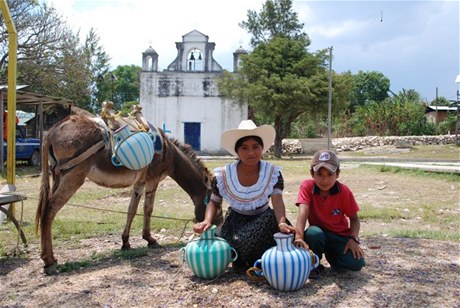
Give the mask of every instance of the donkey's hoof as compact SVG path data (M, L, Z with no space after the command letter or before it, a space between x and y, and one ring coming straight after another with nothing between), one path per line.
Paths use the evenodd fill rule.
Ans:
M44 267L44 273L47 275L56 275L58 274L57 267L57 263L53 263L53 264Z

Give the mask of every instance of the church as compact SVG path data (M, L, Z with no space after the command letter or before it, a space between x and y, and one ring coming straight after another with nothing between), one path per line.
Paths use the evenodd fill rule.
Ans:
M163 71L158 71L158 55L154 49L150 47L142 53L142 69L140 79L140 104L143 109L143 114L147 121L163 129L170 135L185 144L189 144L198 153L202 155L212 155L225 154L220 141L221 135L225 130L238 127L239 123L248 118L248 108L247 104L240 105L220 95L215 80L224 72L221 66L213 57L215 43L209 41L209 37L196 30L194 30L182 36L182 42L176 42L177 56ZM236 72L240 55L247 53L244 49L238 48L233 54L233 71Z

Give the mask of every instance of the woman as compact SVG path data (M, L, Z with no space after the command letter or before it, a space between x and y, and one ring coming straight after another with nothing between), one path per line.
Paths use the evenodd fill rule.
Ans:
M262 155L270 148L275 138L275 131L273 127L268 125L257 126L250 120L241 121L239 128L225 131L222 136L222 146L235 157L237 161L215 169L212 184L212 195L206 209L205 220L193 226L196 233L201 233L211 227L212 221L220 211L224 198L230 206L221 229L220 235L237 251L238 257L232 266L239 272L253 266L254 262L259 259L266 250L276 245L273 236L276 232L291 233L297 233L296 227L288 225L285 215L285 207L282 195L284 183L279 167L262 160ZM271 198L273 209L268 205Z

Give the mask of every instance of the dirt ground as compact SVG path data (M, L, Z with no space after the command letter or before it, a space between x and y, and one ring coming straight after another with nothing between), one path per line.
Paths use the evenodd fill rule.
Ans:
M120 247L122 226L119 233L104 237L91 238L72 243L56 245L54 251L60 264L89 260L98 253L107 257L96 258L89 265L53 276L44 276L38 243L34 240L23 252L20 258L10 258L0 264L0 307L310 307L460 307L460 243L430 240L399 238L391 238L380 232L380 236L361 237L366 256L366 265L361 272L331 271L326 261L321 261L327 268L319 279L309 280L303 288L294 292L283 292L275 290L266 282L258 282L251 280L245 275L235 273L231 268L218 278L209 281L196 278L188 267L181 259L179 250L192 236L190 227L182 235L163 230L153 235L164 247L156 249L148 249L146 255L130 259L116 257ZM352 165L344 166L342 172L344 181L354 189L359 204L370 202L383 206L420 202L420 196L431 188L420 182L409 181L403 178L397 183L392 175L380 175L376 177L350 177ZM300 180L286 172L285 202L292 204ZM450 194L458 194L458 188L447 183L445 187L440 187L431 193L433 198L444 198ZM133 248L141 249L146 243L137 235L133 234L130 239ZM369 231L383 227L371 221L363 221L361 229ZM403 222L407 224L418 224L415 220Z
M210 281L197 279L181 258L178 247L171 247L149 250L146 256L122 261L111 257L96 261L88 267L55 276L44 276L38 248L35 244L28 248L28 255L34 257L9 263L0 270L0 307L306 307L310 306L321 307L459 307L459 243L408 239L366 238L363 245L366 253L367 266L360 272L332 272L325 261L326 270L319 279L309 280L303 288L294 292L283 292L275 290L266 282L251 281L247 276L235 273L230 267L222 276ZM56 252L60 257L60 262L89 258L94 253L111 251L115 253L120 242L119 236L85 239L78 248L56 248ZM140 247L145 245L142 241L133 239L133 247ZM156 234L156 238L164 238L166 234Z

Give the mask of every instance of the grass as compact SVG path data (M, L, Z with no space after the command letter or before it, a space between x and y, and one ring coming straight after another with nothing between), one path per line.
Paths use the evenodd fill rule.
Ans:
M359 213L359 216L362 220L371 219L379 220L384 221L391 221L397 219L404 219L408 216L401 211L397 209L393 208L382 208L374 207L371 205L362 208Z
M359 215L362 221L361 236L372 236L406 237L453 241L460 242L460 216L459 201L460 175L407 170L401 168L351 164L344 163L339 180L347 184L353 191L360 207ZM80 245L79 240L94 237L103 237L107 235L121 235L125 223L130 195L130 189L104 189L88 181L58 213L53 225L53 245L58 246ZM151 223L152 232L158 232L163 229L178 236L185 230L192 230L193 206L189 197L171 179L161 182L155 199L154 216ZM39 244L39 238L35 234L35 211L38 200L39 180L36 169L18 165L16 183L17 191L28 196L22 204L16 204L16 218L21 221L27 240L31 243ZM297 217L296 196L301 181L309 176L309 162L305 160L283 160L270 160L281 166L285 181L284 198L288 217L293 223ZM0 225L0 261L10 255L17 242L18 234L12 222ZM130 232L132 237L140 237L142 230L142 199ZM207 161L203 161L210 170L218 166L222 166L231 161ZM92 258L129 258L128 254L104 256L92 256ZM80 268L86 266L83 260L81 264L67 264L71 268ZM429 153L435 150L431 149L418 152ZM133 252L142 254L142 251Z
M362 168L372 168L376 169L380 172L385 173L395 173L393 174L403 173L407 175L414 175L424 177L434 178L442 180L451 181L458 181L460 178L460 174L448 173L439 173L413 169L406 169L401 167L391 166L377 166L367 165Z
M446 145L427 145L413 146L410 151L397 153L385 154L384 156L401 159L426 159L449 160L460 160L460 147L454 144L448 144ZM368 157L382 156L382 154L365 150L355 151L346 152L346 156L357 157L369 156Z
M57 268L60 273L69 272L95 266L99 262L103 261L107 259L111 259L117 261L130 260L142 257L147 256L148 248L142 247L144 248L135 248L128 250L118 250L103 254L93 253L89 258L78 261L74 261L66 262L62 264L58 264Z

